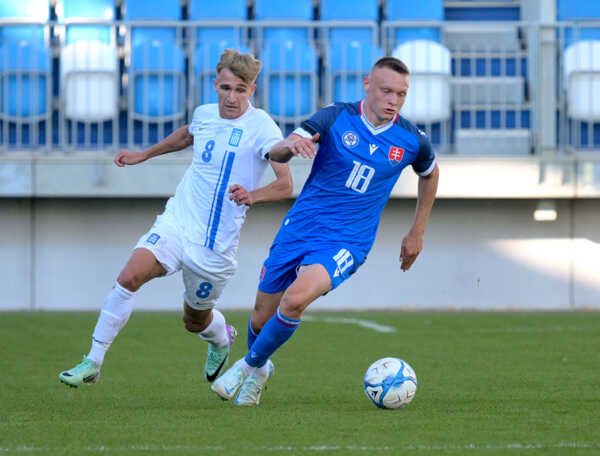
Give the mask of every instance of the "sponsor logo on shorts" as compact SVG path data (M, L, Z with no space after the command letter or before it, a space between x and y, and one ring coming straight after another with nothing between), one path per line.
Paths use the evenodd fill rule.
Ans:
M151 233L149 237L146 240L146 242L151 244L154 245L157 243L161 236L155 233Z
M235 147L239 146L243 132L243 130L238 128L233 128L228 144Z

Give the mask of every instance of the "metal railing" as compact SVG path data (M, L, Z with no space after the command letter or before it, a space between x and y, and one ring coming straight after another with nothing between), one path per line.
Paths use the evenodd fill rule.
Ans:
M477 155L539 154L546 95L540 93L540 81L554 77L557 82L554 95L556 104L554 153L591 154L600 149L600 119L574 117L567 90L570 82L565 74L565 50L569 44L587 36L586 32L600 27L600 22L545 24L517 22L491 23L483 30L480 23L416 22L376 22L264 21L72 21L30 24L44 26L49 63L46 70L35 69L25 62L12 62L7 42L2 44L0 135L0 151L37 149L45 152L91 150L109 154L122 147L141 148L159 140L190 120L195 105L216 100L212 87L218 55L226 46L235 46L254 53L264 62L253 103L269 111L287 133L318 108L332 102L360 98L361 80L379 55L393 53L400 43L394 38L397 30L415 28L439 30L441 41L450 51L451 71L444 83L449 85L451 109L449 118L428 122L416 121L431 137L438 153ZM83 44L68 71L64 71L69 44L64 40L66 27L83 24L110 27L111 40L102 51ZM285 39L269 37L269 30L289 27L306 32L306 41L292 52ZM173 40L167 45L151 38L142 44L132 42L132 30L172 29ZM331 30L353 29L369 32L372 40L351 40L337 48L331 39ZM39 115L24 111L14 101L39 100L40 80L45 79L46 110ZM594 101L600 55L592 54L586 68L571 74L590 78L589 94ZM215 42L198 41L198 31L230 27L234 40L223 39ZM110 115L94 114L94 104L114 105ZM29 85L29 94L20 98L10 92ZM500 40L485 39L489 30L495 30ZM76 79L81 84L80 91L68 92ZM24 23L1 20L0 27ZM425 72L414 71L413 79L428 76ZM103 52L111 64L104 63L98 54ZM104 86L90 83L104 78ZM550 59L540 49L552 50Z

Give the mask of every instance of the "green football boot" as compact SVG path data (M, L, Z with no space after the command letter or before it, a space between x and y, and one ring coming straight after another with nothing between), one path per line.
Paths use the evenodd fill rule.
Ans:
M211 383L225 370L229 360L232 346L237 335L237 330L232 325L227 325L228 344L223 347L218 348L214 348L212 344L209 344L205 368L205 379Z
M93 361L84 355L82 362L69 370L60 373L59 378L61 382L71 387L77 387L83 383L87 383L90 384L98 381L100 374L100 367Z

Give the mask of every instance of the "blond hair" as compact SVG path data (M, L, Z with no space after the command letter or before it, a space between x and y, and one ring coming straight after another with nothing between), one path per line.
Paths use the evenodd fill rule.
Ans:
M229 69L233 74L248 84L254 83L262 67L262 63L252 55L248 53L243 54L233 49L225 49L221 56L216 68L218 74L224 68Z

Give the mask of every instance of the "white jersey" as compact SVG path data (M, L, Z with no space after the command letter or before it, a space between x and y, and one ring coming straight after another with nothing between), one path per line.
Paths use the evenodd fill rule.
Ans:
M268 165L266 155L274 144L283 139L281 131L267 113L250 105L241 117L234 119L224 119L220 117L217 104L207 104L196 108L189 129L190 134L194 137L193 160L178 186L175 194L167 203L166 211L172 215L185 236L190 242L204 246L231 258L236 254L239 241L240 230L245 220L247 206L239 206L229 199L229 187L234 184L238 184L251 191L257 188Z

